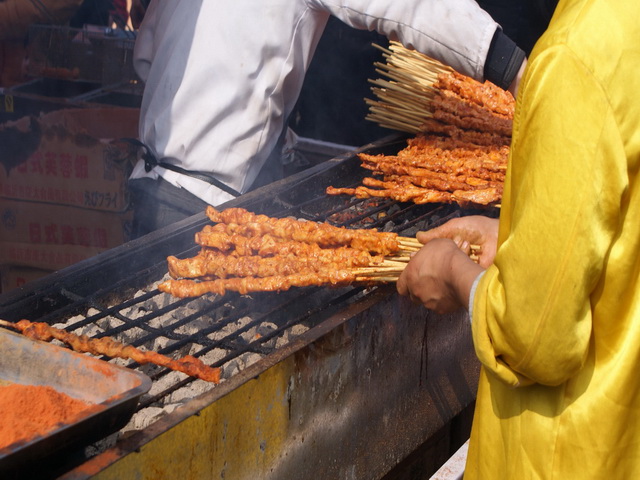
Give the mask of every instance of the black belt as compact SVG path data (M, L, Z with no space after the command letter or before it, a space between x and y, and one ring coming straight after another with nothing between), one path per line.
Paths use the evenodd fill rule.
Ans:
M145 171L148 172L153 168L157 166L185 175L195 178L208 183L236 197L240 196L241 193L222 182L209 173L208 172L194 171L187 170L172 164L158 160L146 145L137 139L129 138L123 138L122 140L137 146L143 149L141 157L144 161Z

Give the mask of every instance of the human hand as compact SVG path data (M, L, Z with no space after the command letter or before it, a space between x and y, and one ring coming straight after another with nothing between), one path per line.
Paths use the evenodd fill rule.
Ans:
M425 232L419 232L416 237L421 243L425 244L430 241L439 238L447 238L452 240L464 253L469 254L471 249L471 245L475 245L479 247L477 252L479 265L485 268L492 264L495 257L497 245L498 227L499 220L483 216L478 215L455 218L449 221L441 226Z
M439 238L430 241L413 256L398 279L396 285L399 294L409 296L414 303L422 304L427 308L441 314L453 312L461 307L467 307L472 284L476 277L484 269L475 263L450 239Z

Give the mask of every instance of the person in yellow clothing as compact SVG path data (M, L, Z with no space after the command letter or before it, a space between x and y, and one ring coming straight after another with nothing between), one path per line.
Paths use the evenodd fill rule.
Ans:
M640 479L640 97L635 89L640 68L640 3L623 0L561 0L547 30L534 47L518 91L510 159L499 221L483 217L462 217L417 237L427 244L416 254L397 283L398 292L438 312L446 312L469 306L474 347L482 366L464 479ZM479 266L467 258L468 244L480 242L484 252Z

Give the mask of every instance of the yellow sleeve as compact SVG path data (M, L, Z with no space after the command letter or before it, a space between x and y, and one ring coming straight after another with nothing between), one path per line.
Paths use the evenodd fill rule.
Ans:
M570 377L582 366L589 347L592 324L591 303L597 294L596 287L619 220L620 199L628 185L626 158L608 100L599 83L585 65L577 59L567 47L561 46L544 51L530 62L519 93L509 167L503 196L497 254L495 260L478 285L473 306L473 339L478 357L485 367L505 382L514 386L536 383L558 385Z

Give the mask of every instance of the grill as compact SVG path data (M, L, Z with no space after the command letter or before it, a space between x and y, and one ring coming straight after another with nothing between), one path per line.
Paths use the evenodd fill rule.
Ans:
M192 257L198 249L192 238L208 221L202 213L58 272L0 297L0 318L13 321L23 318L45 322L94 337L110 336L126 343L176 357L190 354L223 369L223 381L218 387L159 367L112 360L150 375L154 386L141 400L134 417L123 430L73 454L53 460L39 475L52 478L264 478L381 478L421 445L433 438L473 403L478 371L464 314L436 316L396 295L394 286L292 289L286 292L179 299L160 293L155 286L166 274L166 256ZM447 205L407 205L385 200L362 200L324 195L325 187L357 185L364 174L353 151L226 203L222 208L235 206L277 217L291 216L356 228L376 228L409 236L459 215L475 213ZM405 145L403 137L391 136L359 149L371 153L395 153ZM445 434L445 445L432 461L436 469L459 445Z

